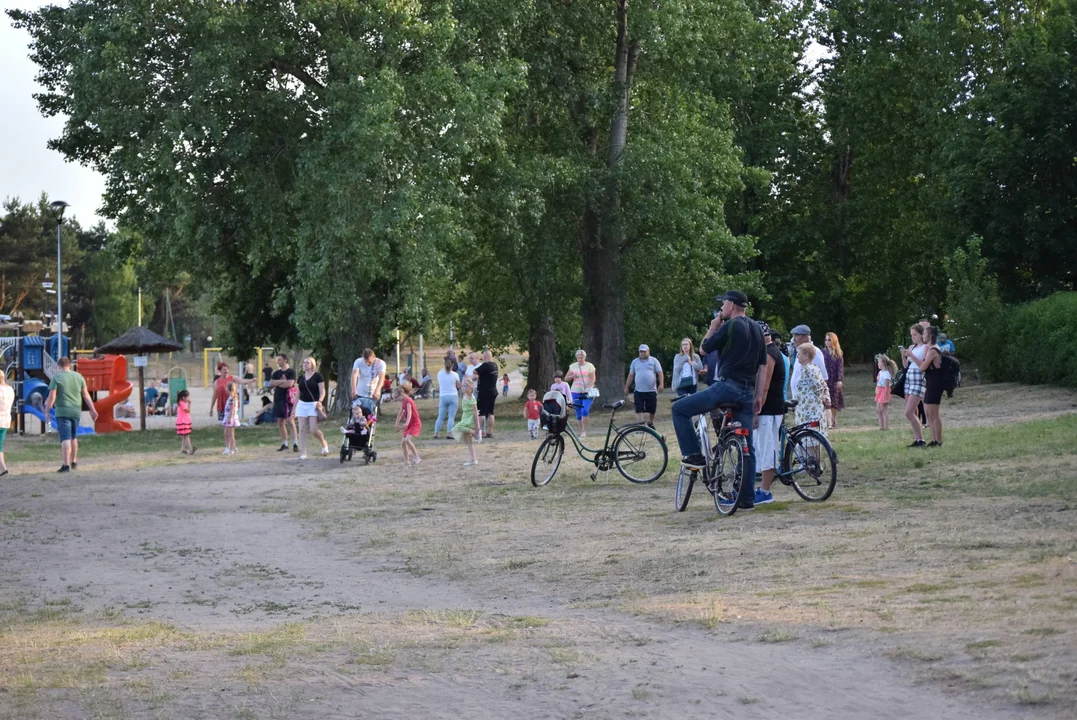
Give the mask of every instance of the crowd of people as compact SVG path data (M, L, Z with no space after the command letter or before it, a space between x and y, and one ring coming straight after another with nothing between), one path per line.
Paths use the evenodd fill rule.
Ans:
M844 403L845 358L837 334L828 331L821 349L813 343L808 325L794 326L788 344L764 322L747 318L746 294L733 289L718 298L721 304L697 350L692 338L683 338L672 363L670 386L678 397L671 414L684 466L701 468L704 460L691 419L726 402L741 405L733 420L750 429L753 451L746 459L749 485L739 501L744 508L773 501L771 488L779 463L779 431L789 400L796 401L795 423L816 422L822 434L837 427ZM459 440L467 445L467 466L478 464L475 445L494 437L497 399L508 395L510 381L488 350L469 354L461 361L450 349L435 379L424 368L419 378L403 373L393 394L401 403L393 426L400 434L405 465L414 466L422 461L415 443L423 428L414 396L436 384L439 406L432 439ZM900 365L883 352L875 357L875 403L879 429L889 430L889 405L895 395L902 398L913 435L912 448L942 446L943 357L953 354L954 344L926 319L910 327L910 346L900 346ZM280 439L279 453L290 449L305 461L318 448L323 457L329 454L328 442L318 423L326 417L327 383L313 357L303 359L301 374L290 367L287 354L275 355L276 370L263 367L261 382L270 395L248 423L276 422ZM94 419L97 414L83 378L61 357L58 373L51 380L45 411L56 409L56 424L62 447L62 473L78 467L77 425L84 401ZM632 392L636 421L654 427L658 397L667 387L662 365L644 343L630 365L623 392ZM591 407L598 394L596 369L581 348L565 373L556 370L549 388L571 401L580 438L587 437ZM257 382L253 374L235 377L223 360L216 367L209 412L224 430L224 455L235 455L241 393ZM359 413L361 422L370 424L392 384L385 363L368 347L353 364L350 381L352 399L373 414ZM193 454L190 393L183 389L176 397L175 425L183 454ZM522 411L530 439L539 438L541 405L534 390L530 390ZM9 412L14 398L10 387L0 376L0 416ZM148 413L168 387L163 379L161 387L143 398ZM3 454L4 428L0 428L0 476L8 473ZM761 476L760 488L753 487L756 468ZM931 442L925 441L924 429L931 429Z

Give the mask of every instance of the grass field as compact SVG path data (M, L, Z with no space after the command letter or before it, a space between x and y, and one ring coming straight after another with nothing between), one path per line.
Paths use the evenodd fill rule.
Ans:
M88 514L99 513L97 472L120 496L143 489L163 528L157 537L151 523L134 535L124 557L172 574L173 586L109 604L77 584L35 589L12 557L54 540L43 528L58 516L54 442L36 439L9 446L8 463L24 476L0 504L8 558L0 591L0 685L13 690L0 704L16 717L91 716L239 717L304 716L291 701L274 705L267 693L318 666L393 687L397 676L456 677L478 667L504 676L508 696L560 691L565 675L600 674L626 684L610 716L671 710L668 688L616 672L638 652L654 652L655 632L756 646L777 664L785 653L834 653L851 649L982 708L1037 717L1071 717L1077 702L1077 531L1077 398L1068 390L992 385L965 387L943 409L947 440L941 450L909 450L910 435L894 407L891 432L874 430L868 374L852 372L847 383L848 410L831 436L839 457L839 486L827 503L809 504L779 486L775 503L729 518L718 517L709 498L698 491L685 514L673 512L675 465L653 486L632 486L614 473L591 482L586 464L568 454L552 484L536 490L526 479L536 444L526 439L519 401L499 403L498 438L479 445L480 468L463 468L464 449L455 443L422 441L423 465L406 470L385 421L379 432L380 462L369 467L330 461L283 464L273 430L240 431L240 462L218 458L220 439L214 430L195 434L206 455L191 460L177 455L175 436L162 432L94 438L83 443ZM371 613L369 602L318 604L331 574L301 582L299 571L276 565L302 544L325 542L367 568L385 564L389 574L361 576L371 589L420 588L402 604ZM255 528L300 538L222 571L234 553L207 546L194 526L229 504ZM244 697L216 715L192 713L189 687L207 693L206 667ZM241 473L257 491L236 499L230 485L177 506L180 471L196 485ZM523 611L493 609L472 598L500 598ZM665 403L659 425L677 453ZM783 711L764 696L759 717ZM422 404L427 439L435 407ZM753 708L761 698L743 693L738 704ZM152 496L157 473L168 490ZM620 625L615 634L594 618ZM95 551L108 558L107 539Z

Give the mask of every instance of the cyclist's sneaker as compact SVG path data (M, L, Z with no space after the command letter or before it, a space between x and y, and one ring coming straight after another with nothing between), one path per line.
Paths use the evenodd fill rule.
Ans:
M700 469L704 469L706 466L706 460L702 454L694 454L692 455L682 457L682 465L689 468Z
M765 491L757 487L754 494L754 504L759 505L772 503L774 500L772 492Z

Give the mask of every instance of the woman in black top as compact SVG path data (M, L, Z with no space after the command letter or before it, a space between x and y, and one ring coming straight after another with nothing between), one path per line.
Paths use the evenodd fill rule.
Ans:
M328 447L325 437L318 428L318 415L325 397L325 383L323 377L316 371L317 361L312 357L308 357L303 362L303 374L299 376L296 382L299 392L295 414L299 432L300 460L308 459L307 450L310 434L319 440L322 448L321 452L322 456L328 456Z
M937 343L939 328L935 326L929 326L924 333L926 349L923 361L918 364L924 376L925 390L923 397L923 405L933 438L927 447L938 447L942 445L942 423L940 413L940 406L943 393L943 380L941 366L942 352Z

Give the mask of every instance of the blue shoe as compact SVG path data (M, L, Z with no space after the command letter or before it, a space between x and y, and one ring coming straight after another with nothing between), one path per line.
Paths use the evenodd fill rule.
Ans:
M754 494L754 504L759 505L772 503L774 500L772 492L765 491L757 487Z

